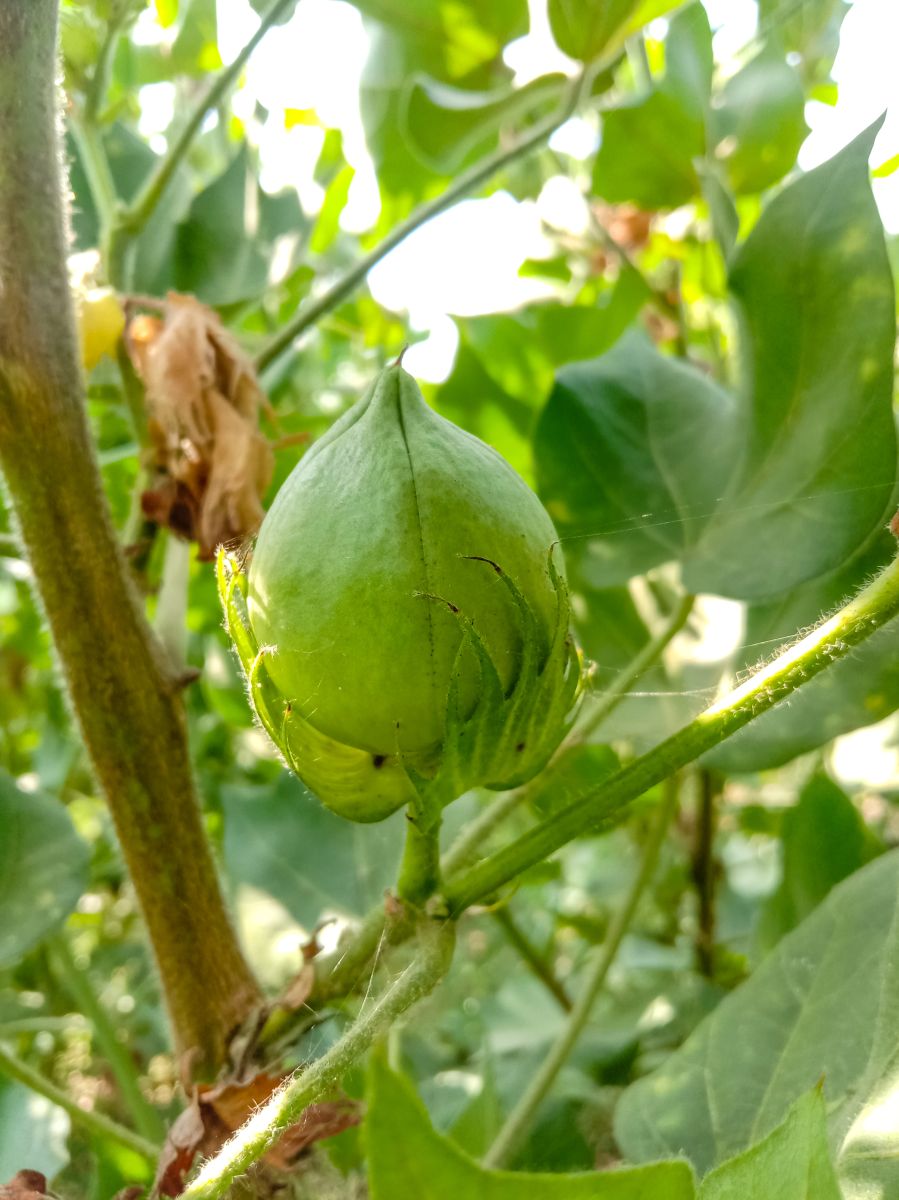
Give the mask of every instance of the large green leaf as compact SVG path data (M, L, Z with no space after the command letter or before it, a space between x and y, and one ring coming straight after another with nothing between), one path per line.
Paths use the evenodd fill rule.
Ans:
M781 179L792 167L808 130L805 120L805 97L800 77L777 52L767 49L725 83L710 114L710 135L716 157L725 165L731 187L738 193L759 192Z
M336 816L319 803L295 777L285 771L271 788L223 788L222 800L225 817L224 856L227 875L234 883L247 883L273 896L304 928L312 929L325 912L360 916L380 900L396 876L402 840L402 814L375 825L358 825Z
M77 834L65 806L44 793L22 791L8 775L0 772L0 961L0 968L10 967L68 916L87 885L88 847Z
M433 1129L425 1108L408 1083L388 1068L380 1056L373 1057L367 1090L368 1108L366 1123L371 1200L459 1200L470 1197L480 1200L691 1200L695 1193L692 1171L684 1161L673 1161L635 1169L571 1175L530 1174L486 1170Z
M666 45L666 71L662 80L648 95L603 113L602 141L594 163L593 186L596 193L612 203L632 202L648 209L676 207L691 200L701 188L695 164L706 153L706 120L713 68L711 31L705 10L700 3L692 3L672 18Z
M867 863L881 849L850 798L825 774L815 774L803 788L797 804L784 813L781 835L783 876L780 886L763 907L759 923L759 939L767 950L809 915L824 899L834 886Z
M814 1089L798 1100L783 1123L757 1145L711 1172L704 1181L700 1191L701 1200L792 1200L843 1200L829 1156L824 1097L819 1089Z
M895 481L896 448L892 401L895 326L893 285L880 219L869 185L867 162L879 121L828 162L794 182L774 198L735 257L729 282L742 312L748 376L742 395L746 457L687 565L688 588L757 600L781 593L839 566L853 555L883 519Z
M564 538L583 540L584 552L589 554L594 586L619 584L659 563L684 556L696 541L726 487L739 451L739 430L735 400L707 376L684 363L658 353L646 338L633 332L600 358L562 368L541 417L534 442L540 495Z
M642 1162L677 1152L687 1154L700 1173L733 1156L771 1131L783 1120L793 1103L823 1078L828 1111L829 1141L847 1199L899 1194L899 1128L894 1119L899 1070L899 850L884 855L837 886L807 920L785 937L745 984L729 995L662 1067L626 1090L616 1113L616 1135L626 1156ZM875 1180L885 1191L871 1191Z
M649 209L675 207L699 197L702 181L712 158L722 162L733 190L740 193L759 192L784 176L792 167L807 130L804 115L805 96L799 76L772 43L712 95L712 44L709 23L702 5L691 5L673 19L666 45L666 72L645 96L611 109L604 114L603 140L594 165L594 190L612 202L630 201Z
M850 656L838 662L804 686L791 698L790 703L761 716L721 744L708 757L709 762L729 772L760 770L778 766L849 731L880 721L899 707L899 624L892 622L869 638ZM771 602L749 606L743 647L733 667L739 673L754 668L761 654L766 657L789 644L799 630L809 627L841 604L896 555L896 539L885 531L867 550L838 571L800 587Z
M217 306L231 304L259 294L268 282L274 242L280 234L305 232L307 224L294 191L271 196L261 190L251 170L247 148L243 146L220 176L195 198L185 219L177 228L173 269L176 288ZM253 200L248 204L248 189Z
M63 1110L23 1086L0 1077L0 1181L5 1183L19 1170L39 1171L50 1179L70 1161L66 1145L69 1134L70 1119Z
M447 177L429 165L407 140L406 93L409 79L421 72L436 80L481 92L505 86L511 76L501 57L506 43L526 33L528 25L527 0L502 0L486 5L474 0L423 0L415 5L414 20L410 19L409 6L401 0L356 0L356 6L370 19L370 51L361 85L361 109L368 147L376 166L383 207L377 231L383 233L408 214L418 201L443 189ZM429 143L430 159L441 163L450 146L445 148Z

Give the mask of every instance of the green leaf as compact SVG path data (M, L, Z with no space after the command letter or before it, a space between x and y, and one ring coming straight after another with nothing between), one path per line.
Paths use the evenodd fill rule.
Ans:
M805 96L800 76L776 54L767 49L726 82L711 111L710 134L716 156L725 166L731 187L738 194L759 192L781 179L793 166L808 129L805 119Z
M42 792L23 792L7 774L0 772L0 879L0 968L13 966L23 955L59 925L71 912L87 885L88 847L77 834L67 811L57 800Z
M837 885L807 920L784 938L750 978L727 997L659 1069L627 1089L616 1111L616 1135L623 1152L634 1161L649 1160L675 1152L685 1153L702 1174L762 1138L784 1120L792 1104L824 1077L828 1106L829 1142L847 1200L873 1195L894 1195L899 1187L899 1132L892 1116L899 1057L899 851L891 851ZM871 1191L875 1179L884 1191Z
M280 234L304 232L307 224L294 191L271 196L260 189L250 167L248 150L244 144L221 175L193 199L187 218L178 226L173 267L176 288L217 306L232 304L256 295L264 289L268 281L274 241ZM248 206L248 187L256 196Z
M899 707L899 627L891 623L863 643L853 654L837 663L800 689L788 704L761 716L716 748L707 758L714 766L730 772L755 771L778 766L845 733L882 720ZM748 607L744 646L733 667L739 673L754 668L761 653L771 654L793 642L796 631L810 626L838 607L874 573L896 556L896 538L884 531L867 550L838 571L800 587L771 602Z
M181 18L180 29L171 49L171 74L196 76L220 69L222 64L218 48L217 17L215 0L188 0Z
M435 1132L424 1107L407 1081L390 1070L379 1055L372 1057L367 1093L366 1139L368 1148L369 1182L372 1200L458 1200L462 1197L476 1197L480 1200L650 1200L689 1200L696 1195L692 1173L686 1162L675 1161L634 1169L566 1175L533 1174L486 1170L446 1139Z
M713 68L711 30L703 5L694 2L672 18L666 45L666 72L661 82L645 97L606 111L603 117L602 141L594 163L593 190L611 203L631 202L647 209L674 208L686 203L698 193L700 185L695 163L706 153L706 121Z
M728 483L740 443L735 401L713 381L685 363L660 355L643 335L632 332L602 357L562 368L540 419L535 439L536 466L540 494L563 538L583 540L583 553L589 557L593 585L613 586L668 560L682 557L696 540Z
M815 774L803 788L797 804L784 813L781 833L783 876L780 886L763 907L759 922L759 938L765 949L770 949L784 935L806 918L825 898L834 886L870 861L877 849L873 836L869 834L862 817L848 796L825 774Z
M824 1097L818 1087L799 1099L781 1125L758 1144L710 1173L704 1181L700 1190L701 1200L791 1200L843 1200L831 1163L828 1148Z
M69 1161L67 1142L71 1120L64 1111L23 1086L0 1077L0 1178L5 1184L19 1170L37 1170L51 1180Z
M680 0L549 0L549 20L554 39L559 48L571 57L583 62L590 62L603 55L608 56L623 45L626 39L650 21L675 7Z
M540 113L558 102L565 85L565 77L557 74L538 77L523 87L494 92L477 92L455 87L422 74L416 74L405 91L402 113L404 135L417 156L434 172L450 172L489 152L496 146L498 134L504 123Z
M735 257L729 283L741 306L748 375L742 397L746 454L740 470L734 472L725 496L686 565L686 587L751 600L779 594L841 565L862 545L884 517L895 481L896 447L892 410L893 352L895 329L893 284L880 220L870 187L867 162L879 121L828 162L792 183L774 198Z
M372 825L360 825L331 814L293 775L285 772L271 788L224 787L222 801L225 817L224 854L227 875L234 883L247 883L272 895L304 928L312 929L324 913L336 912L359 917L380 900L395 878L401 850L403 815Z
M349 192L355 173L354 168L345 164L335 175L327 187L324 199L309 240L309 250L316 254L322 254L328 251L336 239L339 232L339 220L348 200Z

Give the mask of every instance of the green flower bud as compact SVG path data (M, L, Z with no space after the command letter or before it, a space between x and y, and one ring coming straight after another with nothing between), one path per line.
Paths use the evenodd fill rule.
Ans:
M398 364L385 369L363 398L311 448L283 486L260 529L247 578L232 560L220 560L220 584L229 621L261 720L291 766L327 806L355 820L378 820L423 791L438 793L443 804L474 785L502 788L524 782L544 766L565 731L579 681L579 662L569 637L568 591L553 560L557 539L550 519L535 495L498 453L429 409L413 379Z

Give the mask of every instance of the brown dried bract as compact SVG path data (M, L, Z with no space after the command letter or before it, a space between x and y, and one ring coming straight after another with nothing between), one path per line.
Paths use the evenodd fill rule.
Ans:
M16 1173L6 1185L0 1185L0 1200L43 1200L47 1193L47 1182L45 1176L37 1171L25 1169Z
M193 297L170 292L166 298L163 319L139 314L128 323L127 344L136 370L145 385L149 436L153 454L154 479L141 498L147 517L198 543L201 559L213 559L217 545L239 542L257 530L263 515L261 499L272 477L275 459L270 445L258 430L259 412L268 406L251 363L214 312Z
M189 1106L177 1119L170 1130L160 1158L154 1190L163 1196L179 1196L198 1155L207 1158L216 1153L230 1136L266 1101L288 1076L261 1073L240 1082L233 1081L196 1088ZM284 1131L262 1161L272 1167L285 1171L293 1166L300 1154L315 1142L337 1134L357 1124L360 1120L358 1105L348 1098L309 1105L299 1121Z
M616 244L629 251L633 251L642 248L649 240L654 213L640 209L630 204L611 206L599 204L594 207L595 216Z

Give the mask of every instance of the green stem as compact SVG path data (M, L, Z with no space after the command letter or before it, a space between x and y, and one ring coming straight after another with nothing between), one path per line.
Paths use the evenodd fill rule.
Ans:
M588 740L590 736L611 714L627 696L633 686L642 675L661 658L664 651L673 639L684 627L694 607L695 595L685 595L666 624L655 637L651 638L601 694L574 731L570 743L581 743Z
M570 84L557 110L538 123L514 145L485 157L459 176L441 195L423 204L386 235L384 239L318 298L307 305L264 346L255 360L257 370L262 371L291 346L297 338L350 295L364 280L373 267L417 229L488 180L499 171L541 144L577 110L592 74L592 68L586 67Z
M442 867L444 876L453 874L469 866L483 856L485 843L492 833L522 804L526 797L526 789L520 788L498 795L473 819L459 835L444 857Z
M449 881L445 895L452 914L483 900L525 870L550 856L575 837L587 833L595 834L619 820L626 806L662 780L703 754L792 693L899 614L899 559L895 559L863 590L835 614L682 729L583 796L461 876Z
M549 1092L584 1030L642 896L654 875L660 851L677 803L677 780L673 777L667 781L664 799L652 825L644 850L640 867L623 902L610 923L605 942L593 952L581 990L566 1022L527 1088L503 1125L484 1158L484 1165L491 1167L500 1167L506 1164L519 1147L539 1107Z
M503 905L493 911L492 915L503 931L509 942L516 950L537 979L543 984L564 1011L569 1012L572 1008L572 1003L564 987L556 977L549 965L514 919L507 906Z
M69 118L69 128L78 149L79 158L86 177L98 219L100 246L105 247L115 222L118 203L117 192L99 130L95 125L78 117L74 111Z
M717 821L717 801L722 789L723 780L715 772L702 767L697 773L698 796L695 844L692 868L692 875L697 894L697 921L695 945L697 970L708 979L714 976L714 955L716 924L715 897L717 889L717 874L714 853L715 832Z
M258 28L233 61L219 73L199 102L189 115L177 136L131 204L120 212L112 230L108 266L115 286L122 286L124 270L124 252L127 242L139 233L149 220L200 130L207 113L216 107L238 78L253 51L268 31L294 0L275 0L263 17Z
M455 928L451 922L426 918L419 927L420 940L414 959L373 1005L363 1010L347 1031L329 1051L310 1065L301 1069L237 1131L220 1152L207 1162L181 1195L182 1200L216 1200L226 1194L236 1178L247 1171L271 1146L278 1135L299 1119L306 1107L336 1087L343 1076L379 1036L389 1030L403 1013L430 992L448 970L452 958Z
M57 127L56 0L0 0L0 293L0 464L75 713L98 780L106 797L153 946L179 1055L188 1054L197 1073L213 1072L225 1059L228 1038L262 1000L227 915L196 795L177 674L147 623L119 545L104 494L87 422L66 262L68 248Z
M112 1140L136 1153L151 1164L159 1157L160 1147L102 1114L84 1109L65 1092L42 1076L29 1065L20 1059L7 1047L0 1042L0 1072L49 1100L67 1113L75 1124L101 1139Z
M101 1052L105 1057L118 1086L123 1101L137 1130L145 1137L155 1142L161 1142L166 1131L163 1119L141 1092L138 1074L130 1054L118 1038L108 1014L95 992L88 971L77 967L65 934L61 933L49 941L48 946L51 965L81 1012L89 1021Z
M439 835L441 820L440 811L432 815L419 806L410 804L406 822L406 836L403 855L397 881L397 894L400 899L418 908L437 890L440 880L440 854Z
M85 121L90 125L95 125L101 114L108 89L112 60L121 25L121 16L114 14L108 21L103 41L98 52L93 72L86 93L84 107Z

